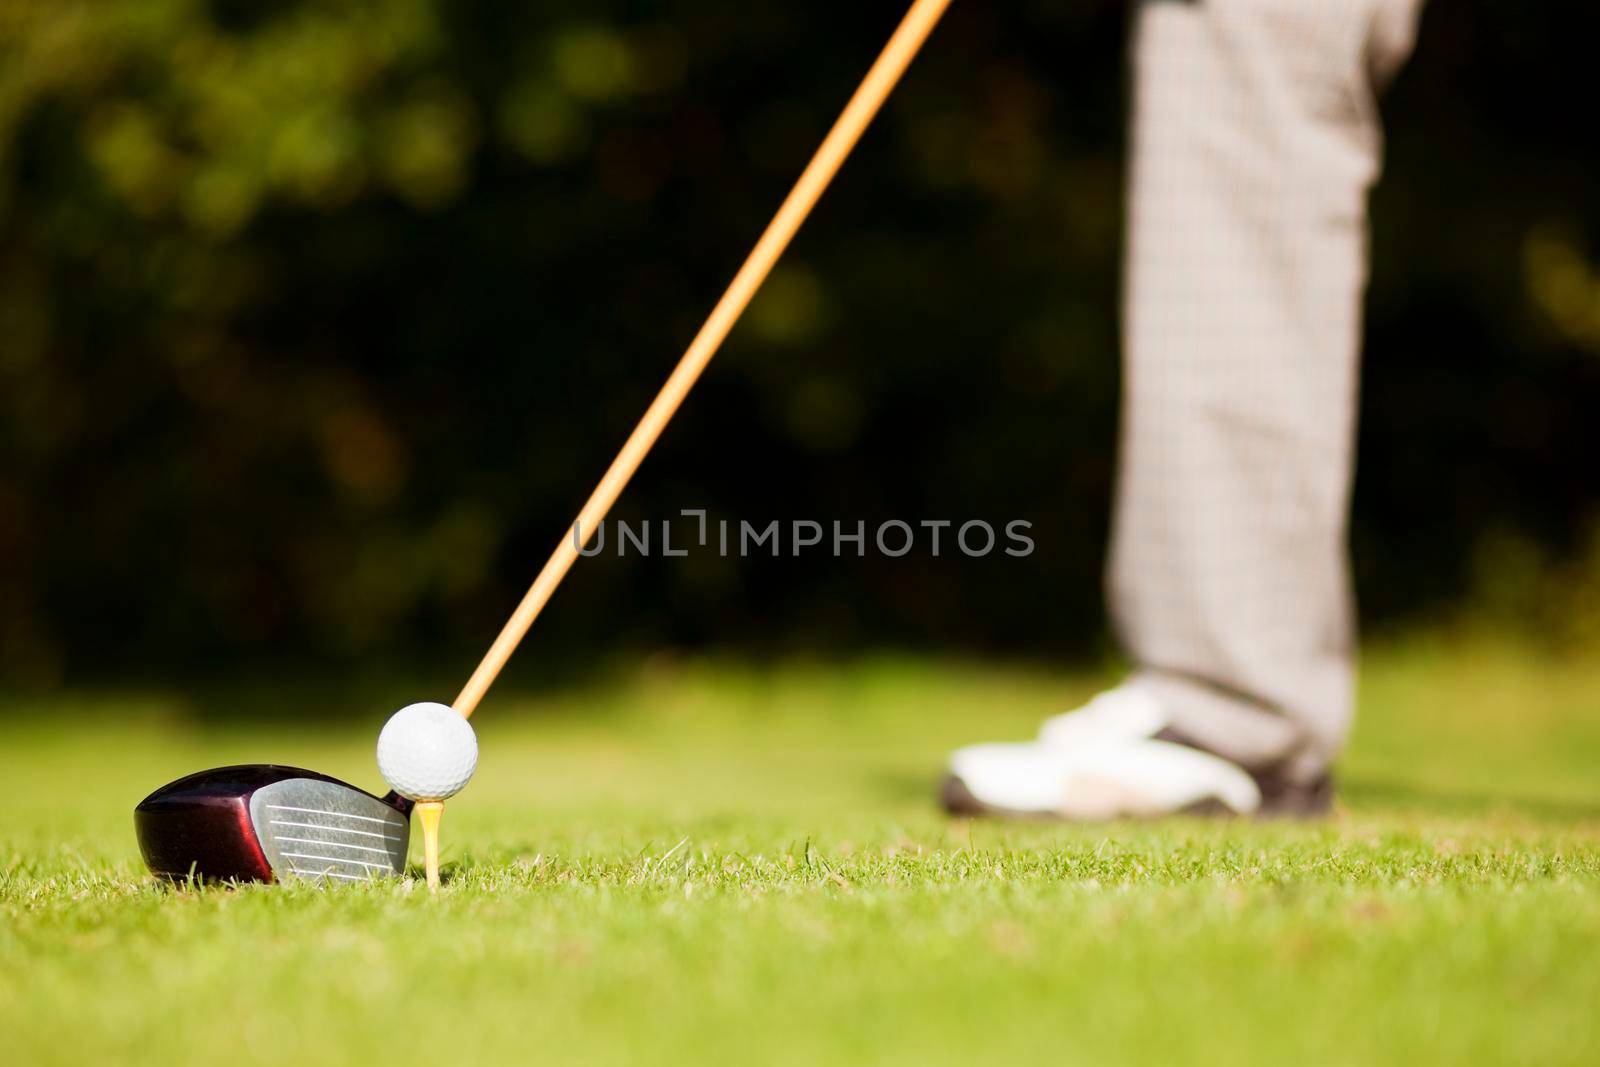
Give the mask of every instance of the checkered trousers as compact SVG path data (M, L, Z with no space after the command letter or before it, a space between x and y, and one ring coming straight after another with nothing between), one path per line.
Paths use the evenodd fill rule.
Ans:
M1344 744L1352 714L1354 632L1345 540L1352 465L1361 305L1366 278L1366 197L1379 171L1382 144L1375 94L1410 51L1421 0L1145 0L1136 11L1134 100L1124 310L1124 403L1118 487L1108 585L1112 616L1141 677L1167 701L1181 733L1251 766L1285 765L1293 776L1313 777L1327 767Z

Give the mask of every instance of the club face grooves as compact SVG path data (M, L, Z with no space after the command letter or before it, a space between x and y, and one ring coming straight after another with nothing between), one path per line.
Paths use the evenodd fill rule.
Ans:
M252 795L249 806L257 840L279 880L299 878L317 881L365 881L402 872L408 843L409 820L379 799L345 785L314 779L292 778L263 787Z

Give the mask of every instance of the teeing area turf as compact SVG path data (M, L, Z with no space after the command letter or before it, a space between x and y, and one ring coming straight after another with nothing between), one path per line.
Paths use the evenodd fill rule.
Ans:
M646 661L599 682L493 693L474 721L483 751L476 780L445 812L446 887L434 900L413 877L370 887L167 888L144 874L133 841L130 808L154 786L198 768L240 762L296 763L375 789L374 736L393 706L430 695L381 691L330 698L315 715L316 686L184 696L152 690L8 697L1 722L7 791L0 827L0 1061L12 1064L681 1064L1407 1064L1600 1064L1600 656L1555 658L1491 640L1391 642L1368 650L1356 740L1343 766L1341 811L1325 823L1260 825L1200 820L1082 826L951 821L931 805L943 754L969 740L1027 737L1042 716L1072 706L1113 675L904 658L753 666L729 660ZM222 719L199 714L215 700L232 705Z

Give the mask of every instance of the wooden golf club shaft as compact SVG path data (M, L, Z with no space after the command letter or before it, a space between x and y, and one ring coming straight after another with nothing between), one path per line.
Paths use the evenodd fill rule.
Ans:
M951 0L916 0L733 280L579 514L572 530L566 533L452 706L469 718L555 590L722 343L935 26Z

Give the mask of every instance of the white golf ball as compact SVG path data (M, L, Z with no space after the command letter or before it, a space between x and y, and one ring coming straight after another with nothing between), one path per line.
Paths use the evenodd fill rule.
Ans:
M454 709L444 704L424 702L403 707L391 717L381 731L377 744L377 760L382 777L398 793L415 801L439 801L454 795L469 782L475 770L478 752L475 734L466 718Z

